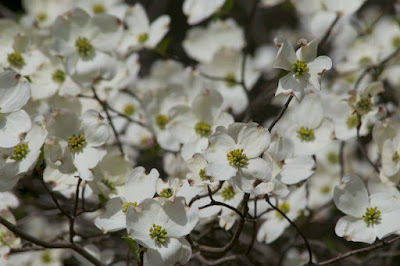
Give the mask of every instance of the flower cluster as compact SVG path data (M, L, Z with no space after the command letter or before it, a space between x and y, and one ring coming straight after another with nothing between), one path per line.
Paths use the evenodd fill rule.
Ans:
M286 229L291 226L300 231L298 224L324 222L337 219L336 227L327 229L349 241L370 243L400 232L400 192L400 130L398 105L400 26L387 15L378 16L372 11L355 15L364 0L337 1L319 0L295 1L263 1L253 8L246 23L229 15L241 9L240 3L232 0L184 0L181 9L189 26L184 37L169 27L175 23L173 15L155 15L139 3L131 5L122 0L58 1L27 0L22 2L26 11L18 21L0 18L0 264L23 265L28 260L35 265L62 264L68 252L50 248L60 246L72 249L79 254L71 260L86 264L128 264L132 256L141 265L184 265L194 258L211 265L226 262L207 260L226 253L242 252L233 248L238 243L249 245L246 255L250 256L255 240L261 245L291 238ZM294 13L302 22L302 30L294 31L282 28L272 35L268 44L262 45L250 37L252 21L258 11L272 7ZM308 262L327 253L312 251L305 236L300 232L308 248ZM51 249L33 253L23 241ZM295 249L281 258L285 263L304 250ZM49 218L54 204L68 223L58 217ZM241 240L239 235L251 231L251 244ZM27 231L42 241L21 232L20 225L26 222ZM346 215L340 218L327 206L335 207ZM29 220L43 209L36 222ZM379 18L371 26L369 21L373 15ZM84 229L89 225L94 225L87 235ZM57 232L50 235L43 227Z

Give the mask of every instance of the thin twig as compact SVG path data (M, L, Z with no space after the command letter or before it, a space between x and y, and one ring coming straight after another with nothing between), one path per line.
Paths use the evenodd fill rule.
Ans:
M341 14L339 13L337 13L335 19L331 24L330 26L321 40L319 44L320 47L323 47L326 42L331 34L334 27L337 23L341 17Z
M54 193L47 185L43 179L44 178L39 178L40 182L41 182L45 189L49 194L59 210L69 219L71 219L72 218L70 213L63 208L59 203Z
M191 200L188 205L189 205L189 207L196 201L202 198L210 196L209 195L209 193L204 194L198 195L197 195L191 199ZM212 191L212 195L213 195L219 191L221 189L224 182L225 181L220 181L218 187L214 190Z
M341 141L340 143L339 156L340 172L340 177L341 179L344 175L345 167L344 162L345 160L344 155L345 141Z
M101 100L97 94L96 90L93 85L91 88L91 89L94 95L94 97L99 103L102 107L108 119L113 132L114 133L117 145L122 155L124 155L124 153L121 141L120 141L118 132L117 131L111 118L110 114L108 110L109 110L107 103L105 101Z
M243 206L243 210L242 217L240 220L237 228L232 238L225 246L221 247L214 247L197 244L193 245L200 251L208 252L213 253L224 253L228 251L233 248L233 247L236 243L243 229L244 224L246 219L242 218L245 217L248 212L249 209L247 204L250 196L247 192L244 196L242 206Z
M365 148L361 140L360 136L360 132L361 122L359 122L357 126L357 142L360 150L363 155L363 156L373 168L374 168L375 172L379 174L380 172L379 168L373 163L369 157Z
M271 132L273 128L276 124L282 117L287 109L290 103L294 96L292 95L290 95L287 100L283 107L281 109L277 117L273 120L271 124L268 128L268 131Z
M79 200L79 188L82 181L81 177L80 179L79 177L78 180L76 188L75 199L74 204L73 213L70 219L69 224L69 240L72 244L74 241L73 239L75 235L74 225L75 223L75 219L77 216L77 211Z
M308 251L309 257L309 262L308 262L311 266L312 262L312 250L310 245L307 239L300 229L296 224L296 223L291 220L286 214L277 207L271 203L269 197L267 193L265 196L266 202L275 210L279 213L295 228L298 233L302 238Z
M210 265L210 266L214 265L218 265L229 262L230 261L237 260L242 255L232 255L223 257L212 261L210 260L208 260L199 253L197 253L191 257L197 259L203 264L206 265Z
M399 240L400 238L400 236L398 236L386 241L381 241L378 243L374 245L367 247L354 250L348 252L338 256L331 259L326 260L321 262L312 264L313 265L326 265L331 264L344 259L348 257L352 256L356 254L362 253L373 250L381 248L386 246Z
M97 266L97 265L100 266L101 264L102 263L84 249L74 243L70 243L56 242L53 243L41 240L25 232L18 228L13 224L7 221L7 220L0 216L0 224L4 225L4 226L16 235L20 237L25 240L42 247L52 249L71 249L75 251L81 255L93 264Z

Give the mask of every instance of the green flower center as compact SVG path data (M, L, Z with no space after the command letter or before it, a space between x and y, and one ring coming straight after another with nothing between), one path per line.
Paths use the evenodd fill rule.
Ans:
M296 76L303 76L309 69L306 62L304 61L297 60L294 64L293 62L292 71Z
M366 208L366 212L365 213L362 217L367 225L368 227L374 224L378 224L379 223L381 219L380 214L381 216L381 212L376 208L378 207L372 207L370 208Z
M129 203L125 203L122 208L122 211L125 215L127 211L130 206L136 207L137 206L137 202L127 202Z
M143 34L139 34L137 38L139 43L142 44L147 41L149 37L148 33L141 33Z
M366 66L372 63L372 61L371 57L365 56L361 58L360 58L358 62L359 65L362 66Z
M158 225L153 224L153 226L149 229L150 235L150 237L154 240L157 245L160 244L164 243L167 237L167 233L165 230L165 229Z
M19 161L23 160L29 152L29 147L27 143L21 143L14 147L14 154L10 158L14 160Z
M156 125L162 130L164 130L166 125L168 122L168 118L167 116L162 114L158 114L155 119Z
M303 142L310 142L315 140L314 130L303 126L298 130L297 131L297 137Z
M14 52L10 54L9 53L7 59L10 65L16 68L22 68L25 64L24 58L19 54L20 53Z
M195 126L194 128L196 133L202 137L208 137L211 133L211 126L209 124L202 122L198 122Z
M331 187L327 186L323 186L320 190L321 193L323 194L327 194L331 191Z
M41 261L45 264L48 264L52 262L53 260L52 258L49 250L47 250L43 252L40 257Z
M400 36L397 36L392 39L392 43L393 47L397 49L398 48L400 48Z
M333 152L329 152L326 157L328 162L332 164L337 164L339 161L339 155L337 153Z
M86 141L84 136L80 134L81 135L76 136L74 133L73 136L69 137L68 142L68 146L72 152L76 152L81 151L86 144Z
M75 42L75 46L79 55L82 57L87 57L93 54L94 50L94 48L91 44L89 40L85 37L78 37L76 41Z
M279 203L278 209L282 211L285 215L286 214L290 211L290 204L287 202L285 201L280 204ZM275 216L276 214L276 217L281 219L285 218L281 215L282 214L276 211Z
M130 116L134 114L136 110L135 111L135 106L132 104L128 104L126 105L125 105L123 109L123 113L128 116Z
M225 77L225 82L227 87L232 87L236 85L237 83L237 81L235 73L231 72L228 72L226 76Z
M58 69L54 71L52 75L52 80L57 83L61 84L64 83L66 76L65 72L59 69Z
M232 199L235 195L237 193L233 190L235 189L231 186L228 186L224 188L221 193L222 193L222 197L224 200L225 201Z
M347 124L348 129L352 129L356 127L358 125L359 121L358 117L355 113L354 115L349 116L346 121L346 126Z
M94 14L98 14L106 12L105 11L105 7L101 4L96 4L92 6L92 10Z
M398 163L400 160L400 156L398 152L396 150L392 157L393 162Z
M164 188L160 193L160 197L169 198L173 195L174 192L172 188Z
M116 189L115 185L110 181L106 179L103 179L100 181L112 191L115 191Z
M201 169L199 172L199 176L201 179L201 180L205 181L210 180L211 177L206 175L205 170L206 169Z
M36 19L38 22L42 22L46 20L47 18L47 14L45 13L40 13L36 15Z
M365 114L372 110L372 102L370 97L366 96L367 97L361 97L356 103L356 107L357 111L361 114Z
M236 149L227 153L227 159L231 166L240 167L238 168L243 167L247 164L248 160L247 156L243 153L243 149Z

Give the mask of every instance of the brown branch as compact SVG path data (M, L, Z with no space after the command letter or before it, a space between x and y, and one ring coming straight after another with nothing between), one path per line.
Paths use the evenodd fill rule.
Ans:
M266 202L275 210L279 213L296 229L297 233L301 236L308 251L309 257L309 264L312 265L312 250L310 245L307 239L300 229L296 224L296 223L291 220L286 214L277 207L271 203L269 197L267 193L265 196Z
M94 265L99 266L101 265L101 262L98 260L84 249L74 243L69 243L57 242L53 243L41 240L23 231L17 227L13 224L7 221L7 220L0 216L0 223L16 235L25 240L44 248L53 249L71 249L73 250L85 258L89 261Z
M360 121L357 126L357 142L360 150L363 156L374 169L377 174L381 173L380 172L379 168L373 163L369 157L365 148L362 142L360 137L360 133L361 121Z
M268 131L271 132L273 128L276 124L282 117L286 111L290 103L294 96L291 94L288 98L286 102L282 108L281 109L277 117L276 117L268 128Z
M40 182L41 182L45 189L49 194L59 210L69 219L73 218L72 217L71 214L60 205L56 197L54 192L49 188L43 179L44 178L39 178Z
M340 143L339 156L340 172L340 177L341 179L344 175L345 166L344 163L345 160L344 155L345 141L341 141Z
M115 127L109 112L108 103L107 105L106 101L101 100L98 95L94 86L91 86L91 89L94 97L102 107L108 119L113 132L116 140L117 145L122 155L124 155L122 144L119 138L119 135Z
M366 252L377 249L382 248L386 246L399 240L400 238L400 236L398 236L386 241L381 241L378 243L374 245L367 247L354 250L348 252L328 260L322 262L316 263L311 264L313 265L326 265L331 264L344 259L353 255Z
M221 247L214 247L197 244L193 245L200 251L208 252L213 253L224 253L228 251L233 248L233 247L236 243L242 231L245 222L245 218L244 218L248 212L248 201L250 196L247 192L244 196L242 206L243 206L243 210L242 217L239 222L238 226L232 238L225 246Z
M209 196L209 193L205 194L197 195L196 196L192 198L188 205L189 205L189 207L196 201L202 198ZM220 181L218 186L214 191L213 190L211 194L213 195L219 191L221 189L224 182L225 181Z
M202 264L213 266L211 265L219 265L231 261L239 259L242 256L240 255L232 255L223 257L219 259L213 260L208 260L201 255L200 253L197 253L192 256L192 258L199 260Z
M78 178L78 182L77 183L75 197L73 213L70 219L69 224L69 240L72 244L74 241L73 239L75 235L74 225L75 223L75 219L77 216L77 211L79 199L79 188L82 181L82 179L80 178Z
M341 14L339 13L337 13L335 19L331 24L321 40L319 44L320 48L321 46L322 48L328 39L330 35L331 34L334 27L337 23L341 17Z

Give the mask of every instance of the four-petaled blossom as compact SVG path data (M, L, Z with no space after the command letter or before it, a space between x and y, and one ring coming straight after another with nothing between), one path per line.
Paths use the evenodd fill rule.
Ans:
M244 192L249 193L253 191L255 183L259 183L270 179L272 174L272 163L259 157L268 148L270 141L270 134L266 129L254 123L233 123L227 129L224 127L218 127L215 133L210 136L209 145L205 152L206 158L209 163L205 169L205 174L209 176L214 176L216 180L230 180L239 188Z
M349 241L373 243L377 237L381 239L400 230L400 223L396 222L400 219L400 194L396 191L391 190L379 191L373 193L369 193L363 181L356 175L348 175L343 177L341 185L334 188L334 200L336 207L347 215L341 218L336 224L335 231L338 236L343 237Z
M295 52L291 43L280 37L276 37L274 40L275 44L279 47L279 50L274 64L274 68L279 68L290 72L279 80L278 87L275 95L284 94L292 94L296 97L298 101L302 101L305 95L305 90L314 90L312 89L320 90L321 86L321 75L332 67L332 62L330 58L326 56L321 56L317 57L317 51L318 41L314 40L308 43L303 39L298 42L302 46Z

